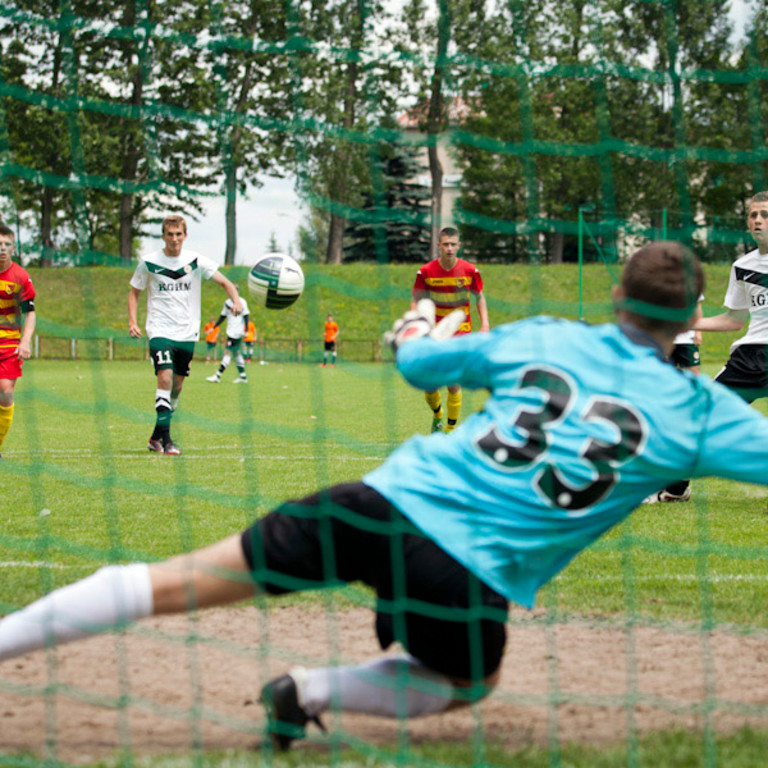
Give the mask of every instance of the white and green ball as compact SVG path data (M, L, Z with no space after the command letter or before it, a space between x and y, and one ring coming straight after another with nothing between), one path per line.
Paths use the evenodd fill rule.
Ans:
M290 256L280 253L269 253L263 257L252 266L249 272L247 281L249 292L257 304L269 309L283 309L292 305L302 294L305 282L303 271L298 263Z

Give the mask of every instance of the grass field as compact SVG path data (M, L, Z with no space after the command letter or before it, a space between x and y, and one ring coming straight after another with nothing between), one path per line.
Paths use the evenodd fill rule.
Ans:
M390 365L342 363L333 370L298 364L251 365L248 386L233 386L231 370L218 386L203 381L211 366L195 363L174 421L174 434L185 451L179 459L148 454L145 444L154 422L152 373L150 363L36 361L27 365L17 392L17 413L0 468L6 503L0 543L0 614L12 610L51 588L84 576L105 563L160 558L211 542L241 528L284 498L301 496L329 483L356 479L382 461L399 441L427 427L429 417L421 395L403 383ZM693 503L647 506L584 554L539 595L548 620L673 626L692 632L717 628L741 634L763 634L768 628L768 492L758 487L708 479L696 483ZM642 765L713 765L700 738L689 734L662 733L641 741ZM746 766L762 764L756 757L765 735L746 731L718 742L718 765ZM585 767L628 764L625 745L606 750L564 745L557 764ZM539 748L513 754L494 751L491 744L487 765L552 766L552 753ZM416 750L428 764L467 765L475 759L469 746L466 753L434 744ZM206 755L205 765L224 766L246 763L246 754ZM481 407L483 393L465 393L464 414ZM344 765L376 765L373 757L344 756ZM140 762L154 767L176 764L169 757ZM300 765L301 757L288 756L285 764ZM675 743L678 757L669 758L669 744ZM11 758L0 757L0 765L16 765ZM292 599L316 601L315 595Z

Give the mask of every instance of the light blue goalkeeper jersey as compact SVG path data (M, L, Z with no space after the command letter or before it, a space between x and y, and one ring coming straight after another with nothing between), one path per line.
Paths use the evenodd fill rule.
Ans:
M426 391L450 384L491 390L483 410L467 418L453 433L414 437L395 450L384 464L364 477L364 482L377 490L443 548L494 589L524 606L533 606L537 589L564 568L572 558L623 519L650 494L678 479L712 475L768 485L768 420L725 388L703 377L681 372L662 360L649 337L630 327L593 326L541 317L499 327L489 334L475 334L438 342L426 338L404 344L397 353L397 366L408 382Z

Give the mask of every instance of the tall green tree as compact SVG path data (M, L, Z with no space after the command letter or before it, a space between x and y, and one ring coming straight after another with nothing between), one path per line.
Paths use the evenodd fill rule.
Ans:
M237 247L237 197L246 193L249 186L258 186L264 174L279 175L286 167L291 153L285 130L268 130L268 126L283 122L290 109L289 95L290 71L288 55L280 49L286 34L286 14L284 8L266 0L245 0L241 2L216 3L212 9L212 27L219 39L218 43L210 46L210 62L216 85L215 107L218 118L218 154L212 161L223 177L223 187L226 199L225 223L226 227L225 264L234 264Z
M327 221L326 263L340 263L344 252L344 235L349 218L354 215L374 186L373 174L378 173L376 158L377 133L391 118L399 99L404 67L392 53L391 17L379 0L333 1L324 4L312 3L301 0L290 16L289 34L304 41L304 51L294 58L293 100L296 131L293 136L293 148L300 187L311 206L321 210Z
M739 124L735 107L740 89L734 81L732 26L728 15L729 3L724 0L679 0L667 4L621 3L616 0L609 8L617 12L617 44L627 60L654 76L635 88L641 98L633 114L626 111L614 121L621 125L622 135L641 146L660 151L651 160L640 153L633 166L638 171L636 189L625 190L625 204L636 209L641 219L652 227L650 234L659 233L665 212L669 234L690 241L696 222L710 219L734 190L734 180L726 169L723 151L744 144L745 131Z
M463 173L460 207L463 220L462 234L466 253L474 258L511 260L538 258L539 242L535 228L540 212L537 160L529 148L537 135L537 118L546 127L558 110L554 94L542 88L538 101L530 71L544 56L542 45L554 21L548 17L544 2L512 2L484 18L476 16L471 24L460 24L457 28L475 30L472 37L466 31L458 41L467 65L459 87L468 110L460 128L473 139L459 144L458 151Z
M6 126L8 134L9 160L13 165L12 180L15 214L23 226L39 233L41 263L51 263L58 230L64 238L71 212L63 182L71 173L70 153L65 113L50 107L49 102L67 98L62 67L63 41L61 33L52 25L42 24L31 27L12 17L0 19L2 47L2 79L15 90L16 97L5 97ZM20 4L20 10L30 11L29 5L54 17L58 14L58 3Z
M420 181L427 169L422 160L422 151L417 147L400 143L391 143L380 146L382 194L367 193L361 208L362 220L349 223L346 234L345 260L423 261L429 252L430 240L429 216L431 197L430 189Z

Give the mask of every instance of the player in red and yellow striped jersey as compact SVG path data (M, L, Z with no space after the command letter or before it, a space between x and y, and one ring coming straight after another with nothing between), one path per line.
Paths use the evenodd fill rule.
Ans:
M458 308L464 310L467 318L455 335L461 335L471 332L470 295L474 295L481 325L480 332L487 332L490 328L486 301L483 292L483 283L479 270L472 264L457 257L461 246L457 229L447 227L440 231L437 247L438 258L421 267L416 277L413 289L411 309L415 309L417 302L423 298L429 298L435 303L437 322ZM461 386L448 386L446 433L455 428L460 412L462 399ZM433 413L432 432L443 431L443 413L440 392L425 392L425 398Z
M35 291L28 273L20 266L12 261L15 250L15 238L12 230L4 226L0 226L0 450L12 423L14 410L14 393L16 381L22 374L22 361L31 357L31 341L35 327L35 311L34 307Z

